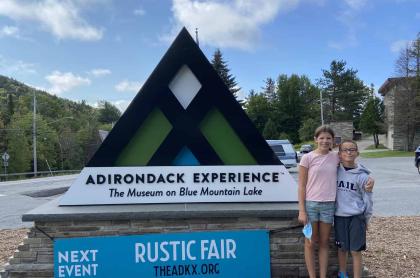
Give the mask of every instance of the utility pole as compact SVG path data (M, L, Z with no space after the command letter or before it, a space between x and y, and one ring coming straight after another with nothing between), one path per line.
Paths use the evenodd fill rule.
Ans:
M322 90L320 90L320 102L321 118L321 125L324 125L323 110L323 105L322 94Z
M34 89L33 98L33 164L34 176L37 176L37 149L36 144L37 146L36 137L36 96L35 91Z

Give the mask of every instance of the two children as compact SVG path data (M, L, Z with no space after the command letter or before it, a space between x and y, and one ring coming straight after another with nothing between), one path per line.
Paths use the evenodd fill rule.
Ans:
M367 225L372 215L373 202L372 199L372 192L367 192L364 186L368 181L370 171L355 161L359 154L357 144L351 140L344 140L339 147L339 152L340 164L337 175L337 185L336 208L334 222L334 227L336 240L336 244L338 248L339 270L338 278L343 278L348 277L346 273L347 255L350 251L353 259L353 277L361 277L362 271L362 256L361 251L366 249L366 235Z
M326 277L328 262L328 247L330 231L336 212L336 195L340 194L338 202L343 202L343 198L337 189L338 171L342 177L343 186L346 179L337 167L342 156L345 161L346 165L353 165L347 168L356 167L355 160L358 154L357 152L350 156L346 155L342 151L339 155L331 150L333 146L334 133L332 129L327 126L321 126L316 130L314 139L317 144L317 149L303 156L299 166L298 198L299 200L299 215L298 220L304 224L311 223L312 229L312 240L305 239L305 260L308 272L310 277L316 277L315 268L315 262L314 245L318 242L319 269L320 277ZM339 275L345 275L347 251L359 252L352 246L348 245L355 240L346 233L339 233L343 236L337 241L342 242L341 252L342 258L340 261L340 271ZM363 186L367 180L366 188L369 192L373 186L373 180L368 177L365 181L364 177L356 180ZM354 142L348 142L345 144L352 144L352 148L346 147L346 153L352 153L357 147ZM354 216L346 210L343 215L339 214L338 216L345 217ZM344 226L343 230L353 226L352 222L346 221L350 224ZM353 189L360 188L358 183L353 183ZM343 203L344 207L350 207L354 204ZM361 212L365 212L365 207L363 207ZM352 191L351 181L349 187ZM362 249L359 245L358 249Z

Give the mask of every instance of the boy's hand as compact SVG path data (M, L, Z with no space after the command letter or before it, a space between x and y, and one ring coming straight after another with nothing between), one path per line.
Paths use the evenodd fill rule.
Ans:
M369 177L367 182L365 186L365 191L367 192L371 192L373 191L374 183L375 182L373 178L371 177Z

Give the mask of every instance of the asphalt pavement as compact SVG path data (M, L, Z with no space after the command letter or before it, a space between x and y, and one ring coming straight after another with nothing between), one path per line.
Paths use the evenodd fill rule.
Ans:
M0 229L11 229L25 227L29 227L33 225L31 222L22 222L21 219L22 215L30 210L39 206L55 198L69 187L71 183L78 175L65 175L67 176L62 176L43 178L31 179L7 182L0 182Z
M359 158L358 161L372 171L371 175L375 181L373 200L374 202L374 215L379 216L411 216L420 215L420 177L414 165L414 153L412 157L373 158ZM298 168L292 168L288 170L297 182Z

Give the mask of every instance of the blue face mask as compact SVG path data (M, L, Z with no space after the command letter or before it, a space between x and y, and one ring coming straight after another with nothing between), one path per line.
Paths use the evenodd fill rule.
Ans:
M303 227L302 231L304 235L307 239L311 240L312 232L312 227L310 222L309 222Z

